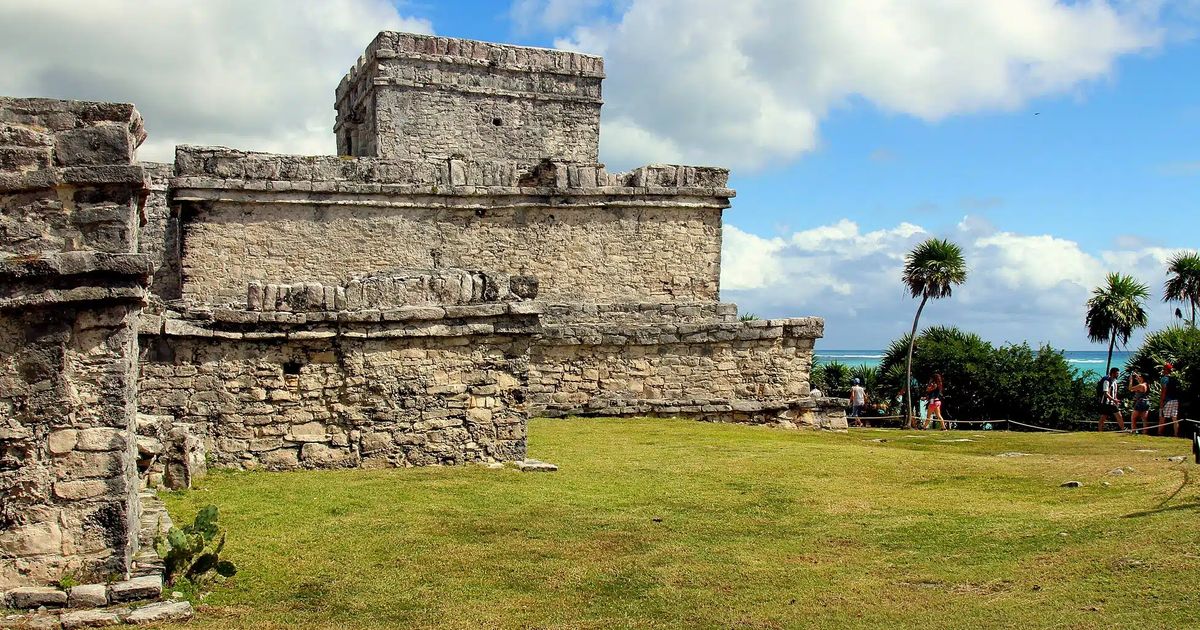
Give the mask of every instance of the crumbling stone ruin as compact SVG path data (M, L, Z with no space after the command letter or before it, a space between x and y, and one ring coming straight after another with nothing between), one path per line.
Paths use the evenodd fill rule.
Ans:
M139 490L145 486L185 487L209 465L268 469L407 466L524 460L526 418L540 415L667 416L788 426L845 426L840 407L820 407L808 396L813 344L824 328L820 318L739 321L736 306L719 302L721 219L733 196L726 169L658 164L612 174L597 162L603 60L577 53L387 32L377 36L336 90L338 156L275 155L214 147L180 146L171 165L139 163L134 152L144 137L141 118L131 105L0 98L0 587L47 583L68 573L90 579L135 574L147 541L139 534Z

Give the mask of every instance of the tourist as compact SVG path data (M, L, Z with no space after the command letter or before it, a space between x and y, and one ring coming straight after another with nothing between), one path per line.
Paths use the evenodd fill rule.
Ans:
M1106 417L1111 417L1115 419L1120 430L1124 430L1123 417L1119 408L1118 386L1120 370L1114 367L1109 370L1109 374L1102 378L1099 385L1101 412L1098 425L1098 431L1103 431Z
M1179 414L1179 397L1180 381L1174 374L1174 369L1172 363L1165 363L1162 368L1161 387L1159 411L1159 435L1165 435L1166 424L1173 424L1173 437L1180 437L1180 431L1178 418Z
M860 379L854 378L852 381L852 386L850 390L850 399L852 423L856 426L862 426L862 411L868 400L868 396L865 387L862 386Z
M1149 387L1144 378L1140 373L1131 373L1128 390L1133 396L1133 408L1131 414L1131 430L1135 433L1138 429L1139 423L1139 418L1142 422L1143 427L1149 428L1149 423L1148 419L1149 411L1149 396L1148 398Z
M936 418L939 423L942 430L946 430L946 424L942 412L942 403L944 395L944 382L941 374L937 371L926 388L926 397L928 400L928 409L930 425L932 425L932 421Z

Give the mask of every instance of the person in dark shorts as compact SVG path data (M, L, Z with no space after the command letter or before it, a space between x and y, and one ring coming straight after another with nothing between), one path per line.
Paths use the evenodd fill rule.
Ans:
M1110 369L1108 374L1100 382L1100 399L1101 413L1098 425L1098 431L1103 431L1106 418L1111 417L1115 419L1120 430L1124 429L1123 417L1119 408L1118 387L1120 370L1114 367Z

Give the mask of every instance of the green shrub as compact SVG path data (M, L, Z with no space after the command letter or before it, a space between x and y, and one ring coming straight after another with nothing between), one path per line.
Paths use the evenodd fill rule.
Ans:
M834 360L828 362L814 365L810 377L810 383L821 389L825 396L832 397L846 397L849 393L851 374L851 369L847 365Z
M1168 362L1172 364L1181 387L1180 400L1182 414L1195 411L1200 400L1200 379L1196 378L1196 373L1200 368L1200 329L1186 326L1173 326L1149 334L1126 364L1126 372L1139 372L1152 384L1151 403L1156 408L1159 398L1159 389L1156 383L1162 374L1161 366Z
M172 527L165 536L159 535L155 541L155 548L164 562L166 583L174 585L181 577L194 585L201 581L211 572L224 577L232 577L237 570L234 564L219 557L225 543L225 531L217 524L218 508L212 504L200 509L191 525L187 525L182 528Z
M1091 416L1095 406L1092 394L1094 384L1066 361L1062 352L1044 346L1035 351L1026 344L995 347L977 335L952 327L930 327L919 334L914 348L913 376L917 383L913 399L918 399L936 372L943 376L945 415L949 418L964 420L989 420L1006 419L1033 421L1043 426L1069 427ZM879 370L877 399L892 400L903 388L908 339L906 334L892 343L886 351Z

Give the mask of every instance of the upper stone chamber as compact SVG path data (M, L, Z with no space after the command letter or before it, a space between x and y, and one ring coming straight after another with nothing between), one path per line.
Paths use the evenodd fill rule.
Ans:
M590 163L598 160L599 125L603 58L578 53L395 32L381 32L336 89L337 122L335 127L339 155L394 158L465 157L477 160L502 159L532 164L544 159Z

